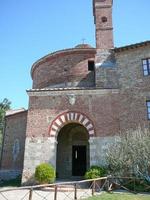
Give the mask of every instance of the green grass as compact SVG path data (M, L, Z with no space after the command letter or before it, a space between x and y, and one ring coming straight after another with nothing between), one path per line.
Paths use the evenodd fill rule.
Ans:
M86 199L89 200L150 200L150 195L142 195L136 194L138 195L130 194L124 194L126 193L120 194L113 193L111 194L104 193L98 196L96 196Z
M15 179L7 180L6 182L6 180L1 182L0 185L0 187L5 187L10 186L17 187L21 186L21 177L19 176Z

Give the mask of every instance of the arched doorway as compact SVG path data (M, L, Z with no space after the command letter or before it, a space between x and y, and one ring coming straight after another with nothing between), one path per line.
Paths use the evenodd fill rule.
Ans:
M56 167L57 177L60 178L65 179L67 178L84 176L85 172L89 166L89 143L88 145L89 135L87 129L82 125L78 123L68 123L68 124L61 128L58 134L57 139L58 144L57 145L57 154Z

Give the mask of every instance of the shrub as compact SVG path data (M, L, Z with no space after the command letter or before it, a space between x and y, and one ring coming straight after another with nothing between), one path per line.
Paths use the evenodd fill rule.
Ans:
M96 166L92 166L85 174L85 178L88 179L92 179L102 177L106 175L106 169L104 167Z
M40 184L49 183L53 183L55 181L55 177L56 177L54 168L49 164L45 163L43 163L41 164L36 167L35 174L35 178Z
M110 173L114 176L134 176L138 178L140 177L141 178L150 183L150 176L149 172L150 162L150 130L146 128L137 127L137 129L135 130L129 129L128 131L120 133L120 138L113 143L109 145L106 154L106 160L109 167Z

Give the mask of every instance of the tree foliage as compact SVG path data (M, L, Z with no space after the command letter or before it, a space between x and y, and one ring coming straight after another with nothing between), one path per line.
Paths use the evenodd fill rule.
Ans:
M139 128L135 131L131 131L133 130L128 131L125 133L120 135L120 139L113 144L109 146L106 157L110 170L113 175L129 176L133 175L139 177L139 176L145 179L150 182L150 136L150 132L148 129L144 128L144 129Z
M0 128L3 127L4 118L5 116L5 112L10 109L11 102L6 98L1 102L0 103Z
M1 151L2 139L4 125L4 120L6 111L10 109L11 102L6 98L3 98L5 99L1 102L0 103L0 149Z

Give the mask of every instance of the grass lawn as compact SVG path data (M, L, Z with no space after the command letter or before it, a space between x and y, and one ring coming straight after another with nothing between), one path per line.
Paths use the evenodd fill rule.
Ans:
M7 180L0 182L0 187L12 186L17 187L21 186L21 177L18 176L16 179L8 180Z
M104 193L98 196L96 196L86 199L89 200L150 200L150 195L140 195L128 194L122 193L124 194L118 194L114 193L110 194Z

